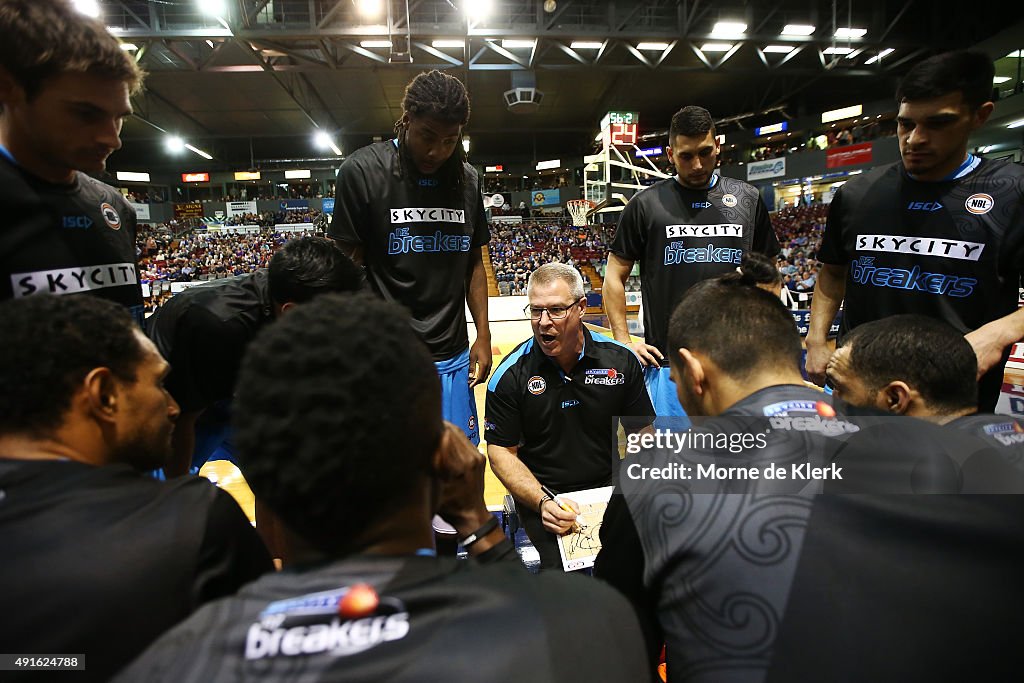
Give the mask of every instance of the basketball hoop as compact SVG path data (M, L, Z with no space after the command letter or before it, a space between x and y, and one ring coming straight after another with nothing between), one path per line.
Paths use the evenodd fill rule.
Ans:
M589 210L595 205L594 202L584 199L577 199L573 200L569 200L566 205L572 219L573 226L582 227L587 225L587 219Z

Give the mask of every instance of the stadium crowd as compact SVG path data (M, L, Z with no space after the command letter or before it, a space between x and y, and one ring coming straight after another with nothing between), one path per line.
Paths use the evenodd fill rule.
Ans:
M580 270L584 265L598 267L606 258L607 250L598 226L577 227L560 225L523 224L514 226L493 224L491 228L491 238L489 252L499 290L502 295L526 295L527 281L530 273L542 264L554 262L571 263Z

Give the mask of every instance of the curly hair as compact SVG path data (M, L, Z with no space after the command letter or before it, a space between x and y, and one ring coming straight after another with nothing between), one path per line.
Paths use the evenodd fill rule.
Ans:
M66 0L0 0L0 65L9 72L30 97L38 93L49 78L68 72L91 73L126 82L132 94L141 87L145 74L131 57L121 49L119 41L109 33L101 22L82 15Z
M403 114L432 117L446 123L464 126L469 122L471 108L468 93L464 84L455 77L437 70L418 74L407 86L402 103ZM452 190L461 190L465 181L464 163L468 160L462 145L461 130L456 150L441 168L440 173ZM409 167L414 167L404 141L408 127L404 116L395 122L394 131L399 144L400 173L403 178L407 176Z
M59 426L69 408L76 389L88 373L97 368L107 367L119 380L135 382L137 369L143 358L143 349L137 336L140 332L127 309L112 302L87 295L65 296L40 295L0 302L0 408L0 434L27 434L41 438Z
M297 308L262 330L251 344L242 363L233 414L240 465L253 492L297 534L324 552L344 551L358 533L395 512L429 476L431 457L440 442L442 430L439 378L428 351L412 330L406 311L365 292L353 295L327 294Z

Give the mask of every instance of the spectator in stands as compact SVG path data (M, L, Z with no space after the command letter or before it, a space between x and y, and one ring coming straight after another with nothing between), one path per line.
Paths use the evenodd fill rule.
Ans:
M84 669L73 676L80 681L105 681L163 632L205 602L233 593L244 583L273 568L269 556L241 510L228 494L199 477L161 483L139 472L161 466L170 454L171 434L179 408L161 384L169 368L150 341L137 329L124 307L93 297L38 296L0 303L0 505L0 530L4 551L0 579L7 588L0 595L0 649L14 653L84 655ZM34 674L7 671L4 680L35 680Z
M299 671L312 680L353 681L512 681L524 678L541 683L560 683L571 680L631 683L648 679L636 620L622 597L583 576L530 576L483 501L484 458L457 427L442 422L439 380L432 359L403 308L367 295L352 297L326 296L302 307L259 335L245 359L239 383L237 429L240 457L254 493L280 516L303 563L292 570L264 577L232 598L203 610L158 641L123 673L119 681L284 680ZM454 526L472 558L466 561L434 556L430 518L437 511Z

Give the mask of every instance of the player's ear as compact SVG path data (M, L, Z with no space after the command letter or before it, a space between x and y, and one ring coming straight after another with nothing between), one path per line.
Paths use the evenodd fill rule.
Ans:
M705 369L700 359L695 356L686 348L679 348L677 352L681 366L684 371L679 374L681 380L689 385L694 393L699 395L703 392L702 388L705 378Z
M887 412L899 415L904 415L909 411L912 401L918 395L905 382L899 381L892 381L880 391L877 400L877 407Z

